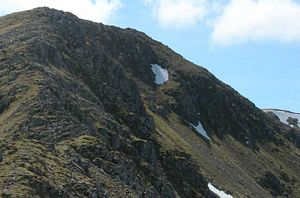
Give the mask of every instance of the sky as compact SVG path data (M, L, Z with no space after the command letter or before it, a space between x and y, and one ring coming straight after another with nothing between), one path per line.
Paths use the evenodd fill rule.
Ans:
M0 0L0 15L4 15L12 12L30 9L36 7L45 6L71 12L81 18L125 28L130 27L144 32L153 38L167 45L175 51L194 63L206 68L222 81L228 84L244 96L248 98L260 108L275 108L288 110L300 113L300 0Z

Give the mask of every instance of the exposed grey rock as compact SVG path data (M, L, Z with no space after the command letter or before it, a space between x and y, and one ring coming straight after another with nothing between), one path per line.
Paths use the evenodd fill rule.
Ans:
M1 163L4 159L3 152L0 151L0 161Z
M0 96L1 101L0 99L0 114L4 112L2 111L5 111L6 107L7 109L10 103L10 100L6 99L1 99L1 98Z

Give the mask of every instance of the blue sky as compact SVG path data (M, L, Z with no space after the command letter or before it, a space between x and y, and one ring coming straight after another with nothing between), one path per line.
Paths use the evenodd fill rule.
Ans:
M92 2L88 0L66 0L60 4L55 2L56 0L45 0L38 4L33 0L29 0L22 4L20 0L0 0L0 15L43 5L73 12L80 17L121 27L130 27L144 32L153 38L162 42L191 61L206 68L224 82L228 84L255 103L260 108L277 108L300 112L300 21L300 0L169 0L96 0ZM15 2L14 6L7 6Z

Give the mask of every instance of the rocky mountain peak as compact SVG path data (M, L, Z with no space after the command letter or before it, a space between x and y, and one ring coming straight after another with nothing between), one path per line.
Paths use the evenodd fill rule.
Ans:
M296 197L299 193L300 178L299 141L299 130L279 122L274 116L265 113L229 86L219 80L207 70L188 61L158 41L153 40L144 33L131 29L124 29L79 19L72 14L47 8L37 8L32 10L7 15L0 18L0 188L2 197L196 197L216 197L219 191L234 197L262 197L285 196Z

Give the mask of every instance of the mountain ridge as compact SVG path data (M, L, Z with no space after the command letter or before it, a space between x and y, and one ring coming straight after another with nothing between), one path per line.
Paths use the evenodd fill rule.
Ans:
M295 111L281 109L275 108L264 108L261 110L271 110L282 111L286 112L300 115L300 113L294 112Z
M300 183L300 167L297 137L298 131L278 122L272 117L258 109L255 105L206 70L191 63L165 46L142 33L131 29L123 29L78 19L72 14L47 8L38 8L32 10L8 15L0 18L1 63L0 72L1 85L0 106L0 140L3 159L1 163L0 185L3 197L99 197L217 197L208 188L209 181L220 189L229 189L228 193L235 197L271 197L298 196ZM155 75L151 69L151 64L156 64L167 70L169 77L168 81L160 85L155 84ZM204 139L191 125L202 124L210 140Z

